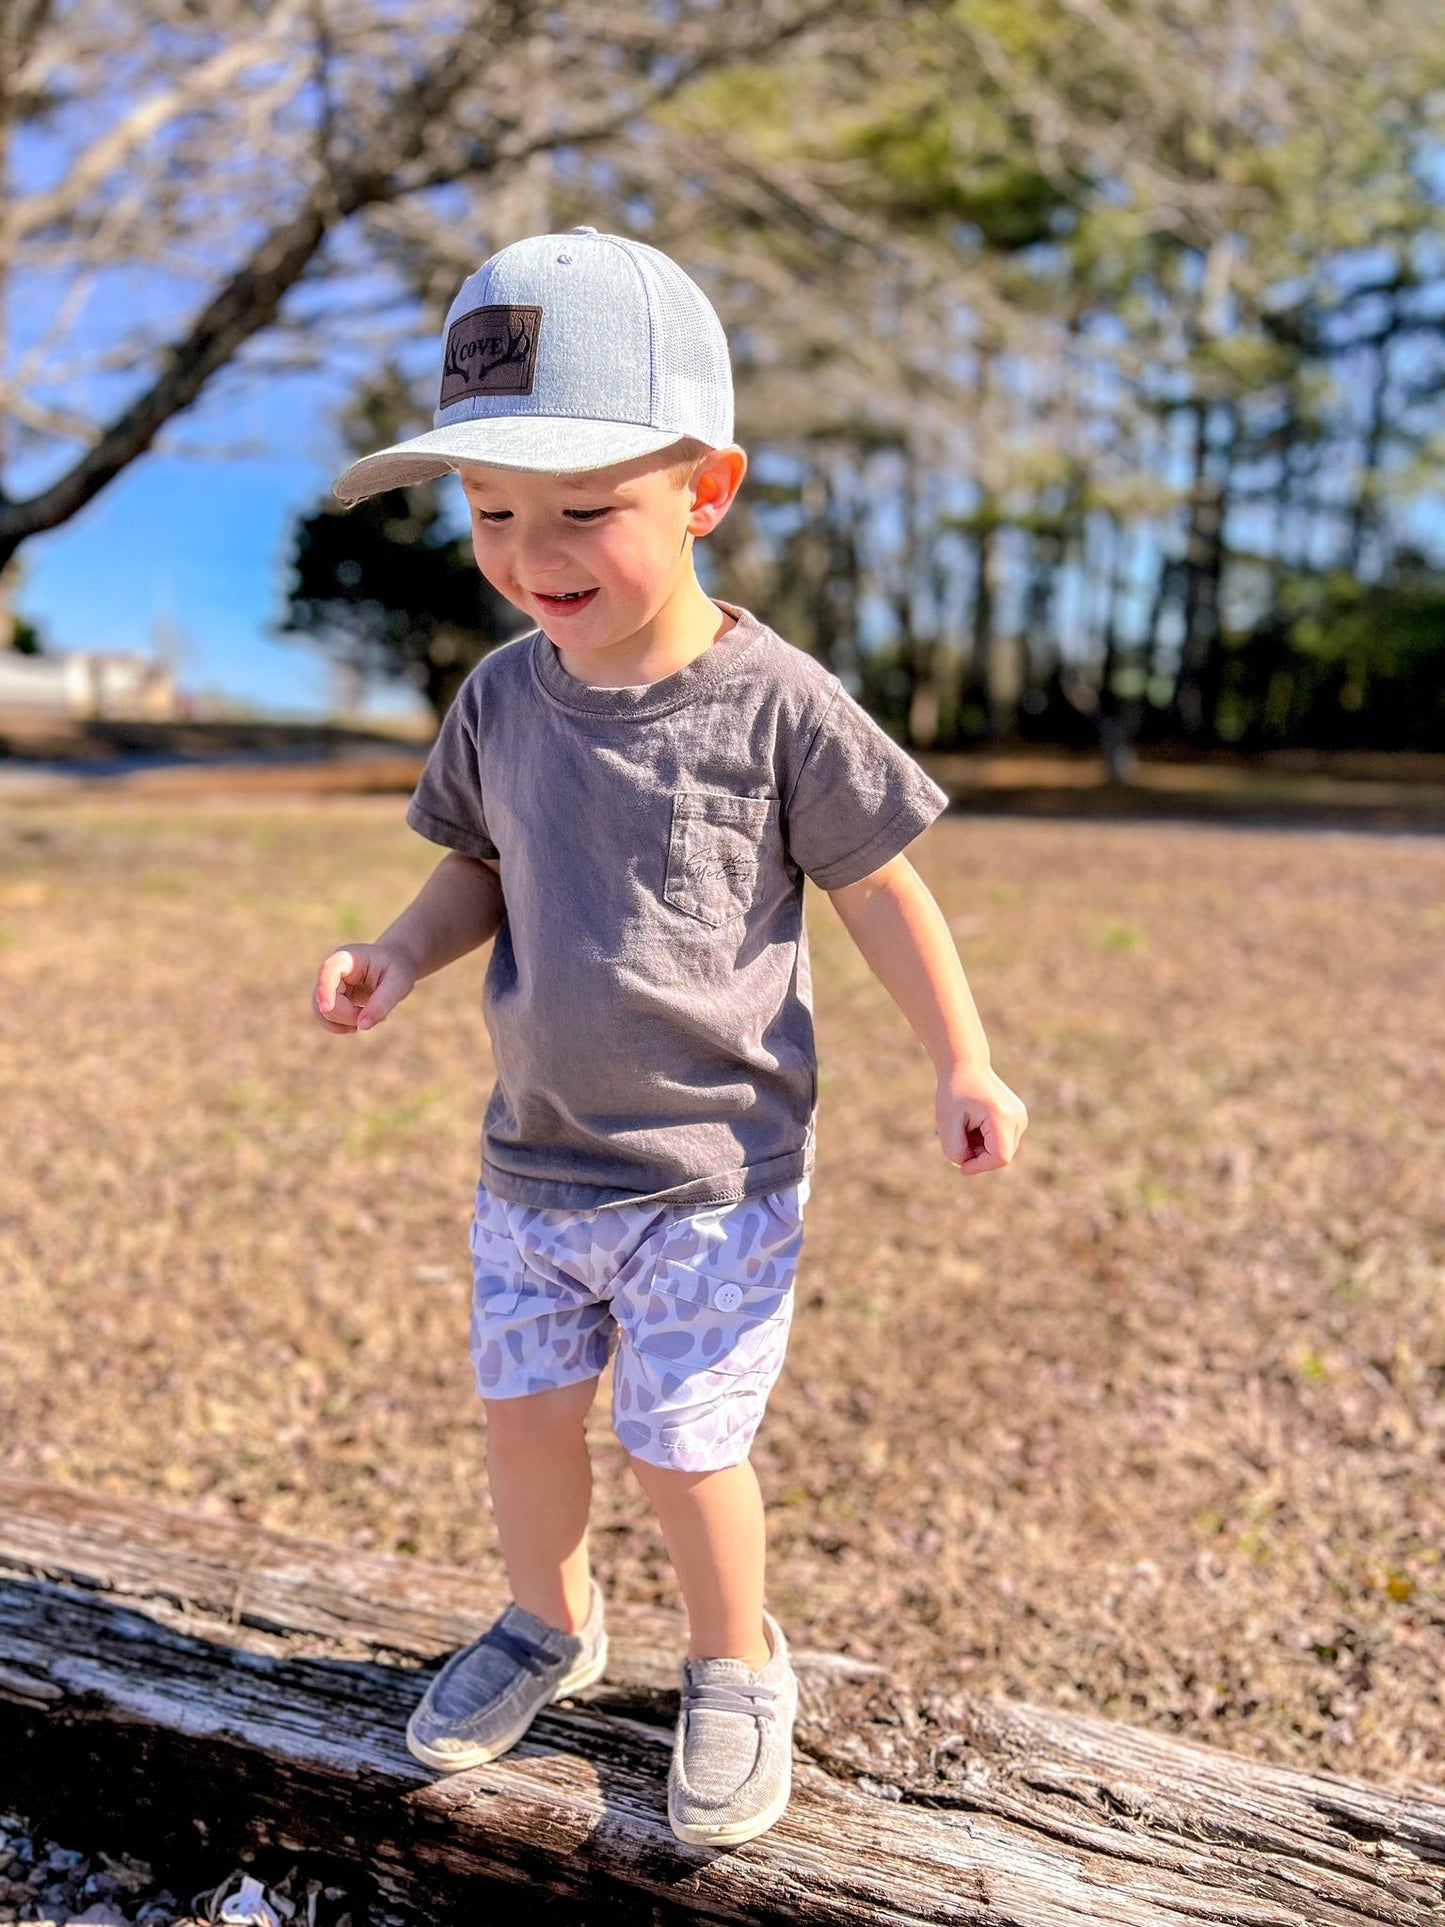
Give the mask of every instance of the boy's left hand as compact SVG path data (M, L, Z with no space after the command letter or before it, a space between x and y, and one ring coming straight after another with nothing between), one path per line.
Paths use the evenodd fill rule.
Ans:
M1029 1119L1023 1101L988 1066L978 1067L959 1067L939 1077L936 1110L937 1133L945 1156L967 1176L1010 1165Z

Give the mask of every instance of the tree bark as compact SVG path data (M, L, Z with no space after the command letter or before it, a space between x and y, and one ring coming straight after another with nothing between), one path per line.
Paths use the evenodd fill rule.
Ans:
M1421 1927L1445 1908L1445 1794L1280 1769L1127 1727L1000 1700L909 1701L881 1669L802 1649L795 1655L802 1690L792 1805L772 1832L743 1848L715 1854L681 1846L667 1828L664 1789L683 1627L656 1610L612 1608L613 1659L606 1682L543 1715L512 1753L486 1767L436 1779L407 1754L401 1735L425 1668L485 1627L504 1603L500 1591L461 1572L11 1478L0 1494L0 1801L132 1825L136 1844L158 1830L250 1855L272 1845L356 1866L388 1905L436 1922L525 1890L529 1911L553 1895L589 1923L614 1902L631 1920L1017 1927L1195 1927L1203 1920L1267 1927Z

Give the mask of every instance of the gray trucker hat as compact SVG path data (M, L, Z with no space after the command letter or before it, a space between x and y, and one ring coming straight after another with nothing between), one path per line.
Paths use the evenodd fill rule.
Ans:
M463 460L552 473L577 473L633 459L689 436L712 448L729 445L733 434L733 393L726 334L702 290L668 257L646 244L580 226L568 233L529 237L495 253L464 282L447 315L434 429L358 460L334 483L334 494L348 506L384 490L437 478Z

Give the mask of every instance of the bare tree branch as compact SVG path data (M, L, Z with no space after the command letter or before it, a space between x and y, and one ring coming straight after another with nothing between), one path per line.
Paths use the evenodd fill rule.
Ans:
M163 423L187 408L246 341L275 323L288 291L323 272L325 239L359 214L466 179L505 178L545 152L597 146L683 86L711 61L772 50L827 16L824 0L759 0L720 19L711 7L662 16L643 5L624 13L578 8L577 23L612 73L591 108L571 77L588 48L557 48L555 13L540 14L527 0L470 0L445 23L421 22L407 33L389 9L390 36L354 9L328 15L321 0L277 0L259 23L245 6L218 9L236 33L168 85L153 85L48 188L14 199L0 223L0 266L37 258L47 235L65 235L77 249L72 288L7 383L12 396L75 325L98 274L115 264L122 239L141 220L137 181L176 238L212 209L243 233L266 205L256 194L286 164L290 209L270 208L263 232L176 338L164 344L148 384L95 432L69 470L22 502L0 493L0 564L23 539L66 521L152 444ZM16 418L74 437L84 410L34 394ZM55 39L33 49L22 82L32 93L51 84L62 65ZM245 135L228 207L226 159L215 140L238 123ZM92 61L107 44L102 33L88 45ZM400 55L408 71L399 86L394 76Z

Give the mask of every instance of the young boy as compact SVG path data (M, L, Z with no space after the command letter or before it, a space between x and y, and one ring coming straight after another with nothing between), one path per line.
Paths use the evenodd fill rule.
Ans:
M320 965L314 1007L330 1031L371 1029L424 977L494 938L482 999L498 1075L485 1114L473 1224L472 1356L487 1417L489 1495L514 1601L483 1637L450 1658L408 1723L410 1750L441 1771L482 1763L514 1744L542 1707L598 1678L607 1661L602 1600L589 1574L586 1529L591 1480L582 1424L614 1346L613 1426L659 1518L691 1623L667 1802L673 1832L693 1845L731 1845L769 1828L787 1805L796 1690L783 1631L764 1607L764 1517L749 1450L784 1354L814 1143L816 1079L802 881L821 886L937 1066L936 1126L944 1153L967 1174L1008 1165L1027 1122L1023 1103L998 1077L942 913L901 852L945 807L946 797L817 662L697 583L692 549L727 513L747 466L732 438L732 380L724 331L702 292L665 255L586 227L506 247L468 278L448 313L435 429L356 463L335 485L342 501L457 470L468 503L478 569L537 625L475 666L444 721L407 814L413 828L449 849L415 900L376 941L335 951Z

